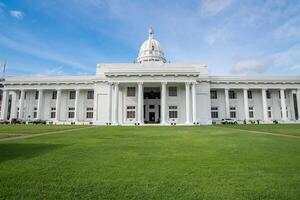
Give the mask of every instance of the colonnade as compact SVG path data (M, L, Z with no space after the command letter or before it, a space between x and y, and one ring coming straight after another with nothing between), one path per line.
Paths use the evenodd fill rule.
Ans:
M116 125L120 124L119 118L119 82L110 82L108 92L108 124ZM185 82L185 99L186 107L185 111L186 119L185 124L197 123L196 106L196 82ZM144 124L144 117L143 110L144 100L143 96L144 90L144 82L137 82L137 110L137 124ZM167 88L168 82L160 82L161 92L161 113L160 124L167 124L167 105L166 101L167 97Z
M261 92L262 109L263 117L263 121L267 122L269 121L268 114L267 95L267 89L262 87ZM280 96L281 96L280 101L282 115L282 119L283 121L287 121L288 119L286 107L286 100L285 95L286 90L285 88L281 88L280 90L279 88ZM249 88L243 88L243 96L245 120L249 122L249 105L248 94ZM229 92L230 88L225 88L225 109L226 115L225 113L226 118L230 118L230 109ZM298 105L299 105L300 97L300 89L296 90L292 90L297 94L297 99ZM298 111L298 116L300 113L300 106L298 106L297 107Z
M9 120L13 118L17 118L17 112L19 112L18 118L21 119L27 119L24 115L24 108L25 92L28 91L38 91L38 96L36 109L37 115L36 119L41 119L44 106L44 103L45 89L33 90L26 90L24 89L18 90L20 92L19 94L18 111L17 108L17 102L16 104L17 97L17 90L11 90L11 91L4 89L3 92L2 104L1 119L8 120ZM52 91L56 91L55 113L55 117L54 122L58 122L60 121L61 111L61 107L62 89L58 89L54 90L50 90ZM72 121L77 122L79 118L79 110L80 104L79 97L81 90L82 89L76 89L75 92L76 92L75 96L74 111L74 117ZM8 108L9 92L13 92L12 99L12 103L11 110L10 119L8 119ZM66 89L64 90L70 91L70 89Z

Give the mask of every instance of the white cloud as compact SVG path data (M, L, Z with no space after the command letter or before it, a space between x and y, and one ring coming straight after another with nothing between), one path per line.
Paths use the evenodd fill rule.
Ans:
M276 70L280 72L281 73L285 73L289 71L296 72L300 73L300 44L299 44L280 52L274 53L263 58L259 60L257 59L242 60L238 62L235 66L231 68L231 72L234 73L247 74L252 72L259 73L263 73L267 71L268 70Z
M214 15L219 13L227 9L232 4L233 0L203 0L201 6L201 11L202 11L208 14Z
M266 71L267 71L268 67L264 62L258 60L252 59L248 60L242 60L237 63L231 70L232 73L240 73L245 74L253 72L258 73L262 73Z
M294 71L300 72L300 65L294 65L296 66L292 66L290 69Z
M17 10L11 10L10 13L11 16L15 18L20 20L23 19L24 15L25 14L21 11Z
M63 70L63 67L57 67L55 68L47 69L44 71L40 73L34 75L37 76L61 76L65 74Z
M278 28L277 29L274 33L275 37L280 38L285 38L298 37L300 34L300 17L296 17L289 20L282 25Z
M34 46L33 42L30 44L26 44L6 37L0 34L0 45L3 45L12 49L14 49L21 52L41 58L58 62L80 70L86 70L86 66L79 63L75 61L69 59L62 55L60 55L49 50L44 47L38 47Z

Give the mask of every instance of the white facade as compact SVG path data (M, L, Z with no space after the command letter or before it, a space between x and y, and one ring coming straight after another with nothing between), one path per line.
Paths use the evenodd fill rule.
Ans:
M40 119L59 124L92 124L101 125L160 124L164 125L179 124L208 124L217 123L226 117L247 122L259 120L263 123L270 123L274 120L282 122L300 122L300 77L231 77L209 76L207 66L199 64L173 64L167 63L159 43L153 37L153 30L149 30L149 39L142 44L136 63L112 64L97 64L96 76L82 76L40 77L11 77L4 79L1 110L1 119L8 120L15 118L26 120Z

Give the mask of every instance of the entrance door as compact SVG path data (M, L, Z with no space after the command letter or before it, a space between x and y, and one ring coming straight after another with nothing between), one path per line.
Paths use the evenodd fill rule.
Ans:
M153 122L151 123L155 122L155 112L149 112L149 122Z

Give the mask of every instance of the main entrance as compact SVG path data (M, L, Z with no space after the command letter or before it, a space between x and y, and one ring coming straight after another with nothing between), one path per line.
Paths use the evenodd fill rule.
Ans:
M155 124L156 123L160 123L160 111L161 113L160 109L161 99L160 101L161 96L160 87L145 87L144 90L144 123L151 123Z

